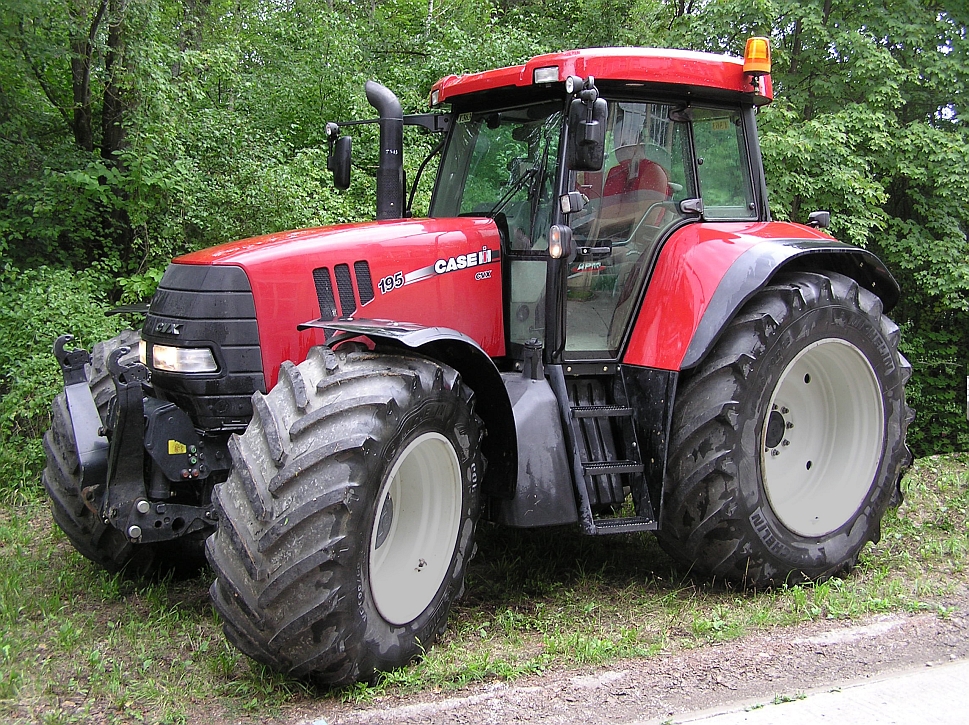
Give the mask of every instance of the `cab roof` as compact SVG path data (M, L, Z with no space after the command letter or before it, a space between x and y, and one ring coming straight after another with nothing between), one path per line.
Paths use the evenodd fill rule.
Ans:
M691 51L653 48L611 47L572 50L536 56L524 64L477 73L443 77L431 89L432 106L451 101L457 97L486 91L535 85L546 86L550 83L534 84L534 74L537 69L557 68L557 81L562 82L569 76L587 77L594 76L596 80L625 82L632 85L645 84L666 84L689 88L698 91L713 89L747 95L757 106L769 103L773 97L770 75L758 78L743 72L743 58L724 55Z

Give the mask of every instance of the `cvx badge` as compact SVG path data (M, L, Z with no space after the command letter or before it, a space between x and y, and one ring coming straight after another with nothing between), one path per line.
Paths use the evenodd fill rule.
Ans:
M163 322L159 322L155 324L153 331L157 334L163 334L175 336L179 336L182 328L183 324L179 323Z

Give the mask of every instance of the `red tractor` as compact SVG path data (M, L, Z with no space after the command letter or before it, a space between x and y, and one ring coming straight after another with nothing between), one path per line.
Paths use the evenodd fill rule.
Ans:
M55 399L44 478L56 520L80 552L109 569L144 567L207 539L206 553L218 577L210 590L229 639L245 653L275 668L328 683L350 683L409 662L443 630L451 602L460 595L480 519L515 528L575 524L588 534L655 531L666 552L694 572L755 587L826 577L850 568L879 528L909 457L904 437L911 414L903 394L911 367L898 351L899 329L885 314L900 296L892 275L874 255L826 235L827 213L816 212L807 226L771 221L755 121L756 109L772 100L767 42L753 38L744 59L702 53L628 48L579 50L539 56L520 66L442 79L431 89L432 114L405 116L394 94L374 82L366 86L381 129L376 222L287 232L231 243L174 259L151 302L142 332L97 345L92 354L55 345L67 389ZM414 124L440 135L438 172L428 218L413 218L404 192L402 129ZM331 123L329 166L339 187L349 184L350 139Z

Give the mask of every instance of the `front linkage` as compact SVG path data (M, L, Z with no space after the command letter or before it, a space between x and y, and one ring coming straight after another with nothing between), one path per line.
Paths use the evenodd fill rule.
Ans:
M130 543L145 544L167 541L214 528L218 519L207 495L203 497L203 506L171 502L174 487L203 481L216 471L227 468L227 456L206 456L206 445L195 429L188 415L173 404L150 396L150 371L138 361L124 364L120 361L131 349L122 346L108 354L107 365L116 393L109 403L105 420L101 419L85 370L92 360L88 352L79 348L68 351L65 346L74 338L65 334L55 341L54 353L63 374L67 401L80 467L80 496L84 503L104 524L120 531Z

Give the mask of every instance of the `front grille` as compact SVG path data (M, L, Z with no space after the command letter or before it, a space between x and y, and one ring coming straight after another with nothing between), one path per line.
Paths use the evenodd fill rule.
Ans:
M342 315L344 317L350 317L356 310L356 305L353 287L348 264L339 264L335 266L335 275L340 302Z
M320 308L321 319L329 321L334 319L337 315L337 311L329 269L324 267L313 270L314 281Z
M199 429L212 431L244 429L252 415L251 394L257 391L266 392L253 296L246 273L240 267L170 264L153 298L141 337L148 343L192 347L203 343L213 348L220 365L220 372L212 374L181 374L152 370L152 383L157 393L186 411Z
M361 305L365 305L374 299L375 295L369 265L366 261L358 261L354 263L354 268Z

